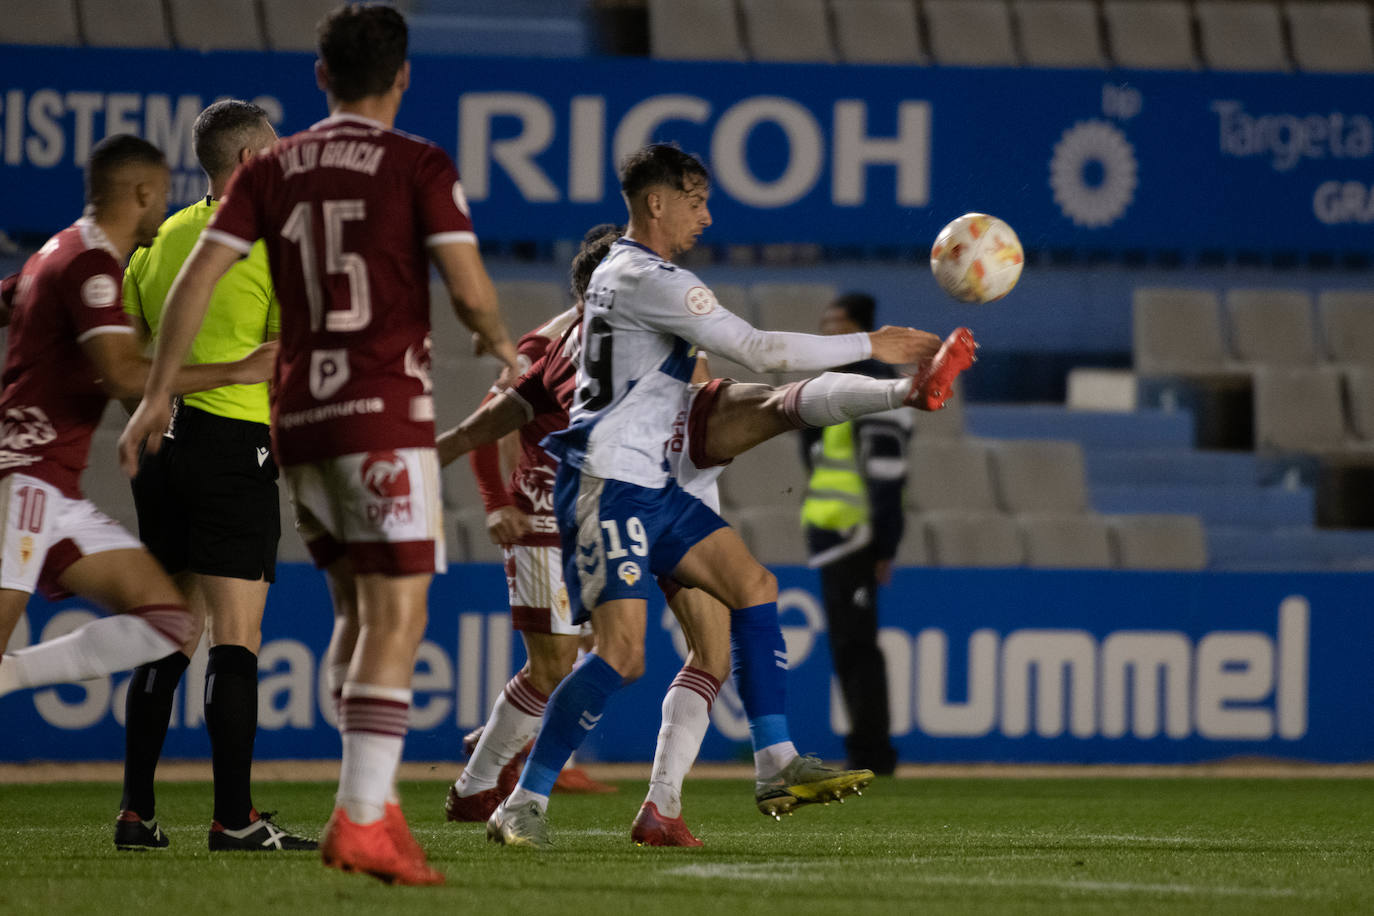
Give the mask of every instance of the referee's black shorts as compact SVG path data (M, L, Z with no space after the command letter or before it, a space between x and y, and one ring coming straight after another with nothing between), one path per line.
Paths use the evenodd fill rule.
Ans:
M133 486L140 538L170 574L185 572L273 582L281 524L277 487L278 470L271 452L269 425L222 417L180 403L169 438L164 438L159 453L143 455Z

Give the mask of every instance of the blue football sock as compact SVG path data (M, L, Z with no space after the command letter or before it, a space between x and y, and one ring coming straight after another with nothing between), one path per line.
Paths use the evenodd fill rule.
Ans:
M623 684L623 679L617 671L592 652L554 691L548 701L542 723L519 783L520 788L547 797L565 763L597 724L609 699Z
M778 610L775 601L730 612L732 671L739 694L750 723L751 740L755 751L790 739L785 710L787 669L786 650L778 620Z

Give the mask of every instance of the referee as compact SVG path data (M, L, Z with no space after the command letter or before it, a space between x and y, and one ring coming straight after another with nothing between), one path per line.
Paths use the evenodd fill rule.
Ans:
M184 397L177 403L160 452L144 457L133 485L141 538L181 588L198 626L180 651L136 669L128 690L123 797L114 835L118 849L161 848L169 842L155 821L154 775L168 727L174 693L208 621L210 647L204 694L204 715L212 749L215 807L207 841L210 851L316 849L314 841L291 835L252 807L250 783L258 704L257 652L261 642L261 622L269 585L273 581L280 528L276 465L270 449L268 385L226 386ZM209 179L208 197L168 217L151 247L139 249L131 259L124 279L124 303L131 323L147 340L157 336L164 301L178 272L214 212L236 167L275 142L276 135L263 108L243 101L222 100L204 110L193 124L194 151ZM216 286L205 322L192 347L191 364L236 359L279 333L279 305L273 292L265 250L261 242Z

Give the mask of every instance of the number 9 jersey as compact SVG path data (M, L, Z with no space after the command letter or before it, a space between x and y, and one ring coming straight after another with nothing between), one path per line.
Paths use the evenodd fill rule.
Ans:
M285 139L239 168L204 236L246 254L255 240L265 239L273 281L281 306L281 349L277 365L271 425L279 464L292 465L384 448L434 447L433 408L429 370L429 247L451 243L477 243L457 172L447 154L433 144L355 115L341 113Z

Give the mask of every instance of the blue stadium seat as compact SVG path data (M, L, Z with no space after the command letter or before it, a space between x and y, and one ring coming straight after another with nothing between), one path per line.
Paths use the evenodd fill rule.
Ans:
M1292 526L1312 526L1314 519L1314 499L1312 491L1306 487L1294 488L1245 486L1225 487L1212 484L1183 484L1179 483L1149 484L1132 483L1128 484L1091 484L1089 488L1091 504L1097 511L1107 513L1143 513L1156 512L1197 514L1207 525Z

